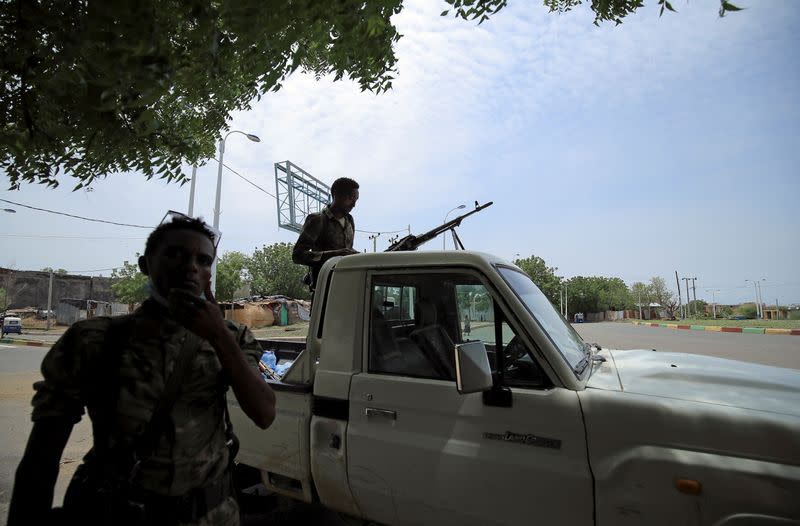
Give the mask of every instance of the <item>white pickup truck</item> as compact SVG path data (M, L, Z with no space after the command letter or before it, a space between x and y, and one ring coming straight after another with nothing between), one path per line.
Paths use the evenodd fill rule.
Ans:
M320 275L305 349L278 351L295 361L281 381L270 382L277 395L277 419L267 431L256 429L232 400L231 415L241 443L238 461L260 470L264 484L273 492L302 501L317 502L344 515L382 524L427 525L549 524L568 525L780 525L800 523L800 371L700 356L643 350L613 351L586 344L525 274L516 267L490 255L472 252L396 252L356 255L327 262Z

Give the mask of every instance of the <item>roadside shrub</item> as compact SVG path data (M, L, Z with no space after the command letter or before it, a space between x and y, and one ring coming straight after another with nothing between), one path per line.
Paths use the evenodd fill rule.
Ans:
M756 318L757 314L757 308L755 304L745 304L738 307L734 310L734 314L747 317L748 319L752 319Z

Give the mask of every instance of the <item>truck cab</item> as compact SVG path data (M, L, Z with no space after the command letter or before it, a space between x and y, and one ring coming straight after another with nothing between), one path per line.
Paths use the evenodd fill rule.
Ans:
M341 513L384 524L516 524L532 522L567 524L751 524L735 518L743 513L759 515L764 521L797 519L800 514L791 493L800 494L800 413L793 402L800 393L800 373L758 365L739 376L760 375L761 385L747 385L751 401L735 406L725 392L735 380L737 362L717 359L718 378L703 364L682 356L619 355L619 362L649 378L627 391L614 353L587 345L519 268L491 255L473 252L399 252L357 255L326 262L320 275L306 345L282 380L269 382L277 394L277 417L270 430L257 430L231 401L233 422L241 440L240 462L259 469L266 487L279 494L307 502L317 501ZM707 380L726 386L703 401L678 383L705 370ZM735 498L728 492L737 484L765 491L759 497ZM694 495L682 492L677 481L685 480L706 490ZM674 393L656 389L652 381L660 376L677 387ZM728 438L720 427L743 432L748 439ZM769 409L755 399L769 398Z

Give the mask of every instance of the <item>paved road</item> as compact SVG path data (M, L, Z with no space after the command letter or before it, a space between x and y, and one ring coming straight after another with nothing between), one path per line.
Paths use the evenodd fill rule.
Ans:
M659 351L681 352L699 354L759 363L776 366L800 369L800 337L796 336L760 334L725 333L671 329L659 327L638 326L626 323L586 323L573 325L586 341L598 343L602 346L614 349L655 349Z
M800 336L761 335L687 331L636 326L622 323L588 323L574 325L585 340L615 349L654 348L658 350L695 353L800 369ZM38 368L47 349L43 348L0 344L0 526L5 526L8 503L13 482L13 475L22 453L31 427L30 416L30 403L33 382L40 378ZM83 455L91 445L91 429L86 417L74 429L63 458L54 502L60 503L67 483ZM243 516L243 524L291 524L338 524L337 520L329 514L313 507L300 507L296 509L261 514L253 513Z

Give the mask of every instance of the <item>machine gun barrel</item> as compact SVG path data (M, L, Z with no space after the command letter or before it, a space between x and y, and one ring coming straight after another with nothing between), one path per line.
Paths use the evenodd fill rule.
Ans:
M415 250L420 246L432 239L443 233L454 229L459 226L464 219L492 205L491 201L479 206L476 200L475 208L471 211L457 217L429 231L417 236L413 235L409 235L402 238L394 243L385 250L386 252L399 251L408 251Z

